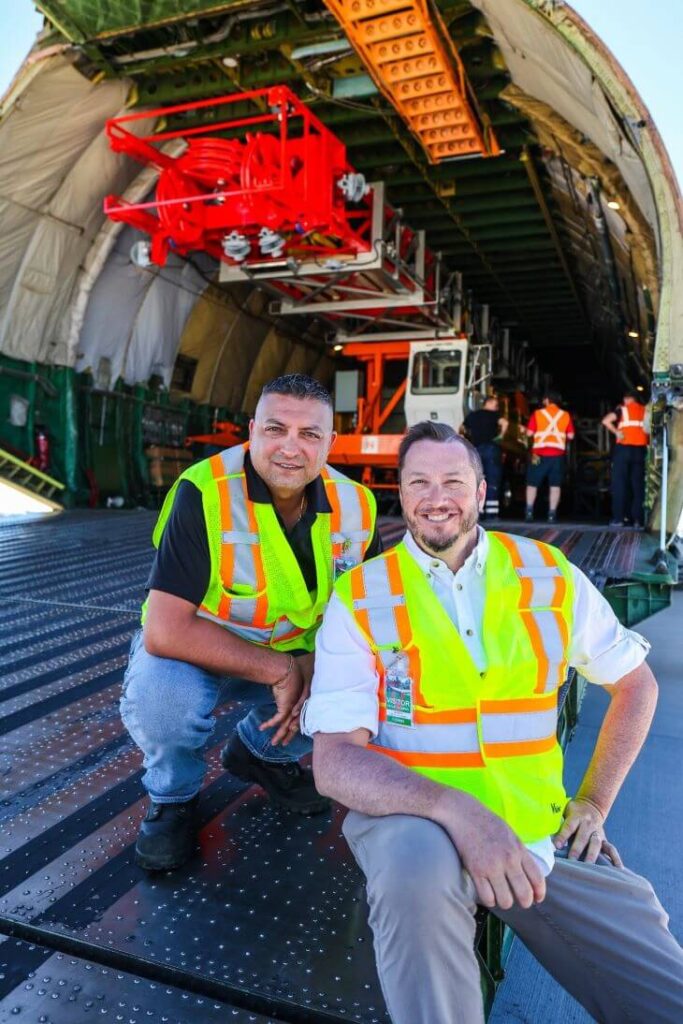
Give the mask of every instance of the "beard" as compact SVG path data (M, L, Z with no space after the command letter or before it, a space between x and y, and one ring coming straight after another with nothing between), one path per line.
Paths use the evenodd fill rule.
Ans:
M435 536L427 534L416 518L410 517L405 517L408 528L421 547L426 548L435 553L442 553L448 550L464 536L471 532L477 525L479 516L478 507L475 503L467 512L463 512L459 527L453 529L453 532Z

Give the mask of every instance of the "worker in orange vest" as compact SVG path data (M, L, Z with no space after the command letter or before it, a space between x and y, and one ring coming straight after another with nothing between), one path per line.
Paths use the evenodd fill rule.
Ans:
M560 396L554 392L547 392L542 399L542 406L533 413L527 425L527 435L531 444L531 454L527 474L525 521L533 521L535 500L539 486L547 479L549 487L549 499L548 522L555 523L560 499L565 467L565 455L568 442L574 438L575 432L570 414L559 406Z
M602 423L616 438L612 460L611 480L612 502L612 517L610 525L621 527L628 518L634 529L642 529L645 470L645 460L649 439L646 407L638 400L638 396L629 391L624 394L622 404L614 411L610 412L602 419Z

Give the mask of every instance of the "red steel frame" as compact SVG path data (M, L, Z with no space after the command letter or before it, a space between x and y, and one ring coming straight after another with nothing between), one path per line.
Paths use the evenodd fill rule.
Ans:
M130 203L112 194L105 199L104 210L111 219L123 221L151 235L151 260L163 266L170 250L182 255L201 249L229 264L265 259L257 241L263 229L283 235L283 257L333 257L370 252L370 200L365 198L350 206L339 181L354 172L347 159L345 147L288 87L279 86L122 116L108 121L105 130L113 149L160 170L156 197L148 202ZM229 108L247 103L257 111L247 116L223 117L215 122L138 136L131 129L141 121ZM253 250L243 261L234 259L224 251L224 239L234 230L250 241ZM188 141L186 151L177 157L165 153L158 147L173 139ZM256 127L270 129L254 134L246 130Z

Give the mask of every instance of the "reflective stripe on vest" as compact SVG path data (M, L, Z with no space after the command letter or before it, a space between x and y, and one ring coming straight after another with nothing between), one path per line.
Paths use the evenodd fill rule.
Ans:
M562 451L566 450L567 436L567 430L569 422L569 413L555 406L537 409L535 413L537 425L539 418L546 423L538 426L533 436L533 448L554 448Z
M271 637L272 629L267 623L268 602L258 529L253 504L248 497L246 478L243 472L244 448L237 468L233 449L229 449L210 458L211 469L218 488L221 522L221 550L220 573L224 589L236 589L235 581L239 580L239 586L257 593L253 599L234 599L224 592L222 596L217 616L209 616L222 621L238 622L249 628L250 634L247 638L252 640L266 633ZM202 607L203 614L208 610Z
M481 702L478 715L476 707L437 713L415 712L413 717L416 724L429 726L429 749L425 749L425 730L409 729L383 721L381 728L381 743L370 743L374 749L390 752L392 757L409 767L432 768L469 768L484 767L488 759L529 755L544 752L553 748L556 742L557 716L557 692L541 700L490 700Z
M264 567L260 533L255 504L249 500L244 465L246 446L239 446L214 455L209 462L219 499L221 540L219 570L222 587L218 608L212 609L203 603L197 614L229 628L251 642L272 645L292 641L308 632L313 624L297 625L284 615L273 620L269 613L268 583ZM332 512L330 516L331 546L334 560L336 550L345 568L362 560L373 534L374 521L367 490L326 466L322 475ZM330 564L324 582L326 589L323 601L328 599L335 573ZM268 514L274 515L271 506L266 506Z
M413 643L397 550L366 564L350 575L353 614L362 631L370 638L381 670L379 682L379 733L373 746L411 767L483 767L489 758L522 756L551 750L556 744L557 692L565 677L568 630L561 609L567 590L566 581L548 546L496 533L508 553L520 584L519 613L530 640L536 661L536 676L532 692L546 696L482 701L478 706L443 710L429 708L421 690L419 651ZM414 704L412 715L413 729L386 721L386 675L400 663L407 660L404 670L412 681Z
M643 426L646 412L645 406L635 402L628 402L619 407L620 416L617 428L623 436L617 439L617 444L646 447L649 441L649 436Z
M386 718L385 707L384 676L396 660L396 651L403 650L408 661L407 671L416 684L416 702L422 706L425 702L420 689L419 654L411 644L412 632L408 615L400 570L395 552L390 552L382 561L384 568L383 572L374 567L378 564L374 561L360 571L352 574L351 582L354 614L364 632L371 637L377 648L376 655L383 669L380 681L380 718ZM365 578L368 572L372 574L372 594L367 596Z
M344 562L355 565L362 561L372 536L372 514L366 489L349 484L348 479L330 467L325 467L321 472L327 496L332 510L330 524L333 559L338 564ZM348 524L359 523L359 528L349 529Z
M545 545L525 544L523 552L519 541L506 534L500 533L496 535L507 549L521 584L519 611L530 639L537 661L536 693L549 693L563 684L567 669L565 654L568 644L567 625L561 610L567 588L566 580L553 558L550 549Z

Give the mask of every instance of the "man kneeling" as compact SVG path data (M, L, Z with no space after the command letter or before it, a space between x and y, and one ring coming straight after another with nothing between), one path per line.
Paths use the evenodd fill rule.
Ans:
M365 875L379 977L393 1024L474 1024L483 1020L479 972L473 949L477 903L486 907L511 926L543 965L599 1021L679 1022L683 1020L683 953L667 928L667 918L649 883L624 868L615 848L605 839L604 820L646 736L656 703L656 681L644 661L649 645L637 634L623 628L602 596L559 550L528 538L485 532L477 524L486 488L477 451L442 423L421 423L411 429L402 442L399 460L401 502L409 533L396 548L349 571L338 580L318 635L312 695L304 707L303 730L314 737L314 772L318 790L350 808L343 831ZM612 699L585 776L574 798L568 799L562 784L562 752L556 740L558 691L572 665L590 681L606 687Z

